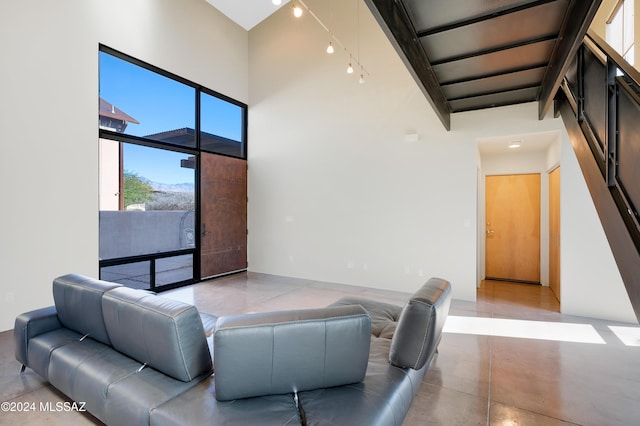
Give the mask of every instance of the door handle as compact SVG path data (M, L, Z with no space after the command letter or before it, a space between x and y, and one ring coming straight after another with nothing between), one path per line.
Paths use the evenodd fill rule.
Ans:
M201 235L204 237L206 234L206 224L204 223L202 223L202 230Z
M495 232L492 230L487 229L486 231L486 235L489 236L490 236Z

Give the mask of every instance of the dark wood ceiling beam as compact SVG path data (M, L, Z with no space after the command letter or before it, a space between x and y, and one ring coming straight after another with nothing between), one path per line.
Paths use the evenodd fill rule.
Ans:
M498 72L494 73L478 75L471 77L462 79L452 80L441 84L442 87L457 84L470 82L487 78L502 76L514 73L520 72L527 71L539 68L545 68L547 65L547 63L539 63L529 66L521 67Z
M537 0L529 3L488 13L489 14L482 15L433 28L426 30L417 31L417 37L425 37L431 35L477 23L524 10L539 6L548 3L553 2L558 0Z
M521 40L513 43L472 52L462 55L455 56L432 62L431 65L434 66L466 59L503 51L528 45L547 41L554 40L559 36L556 34L552 34L525 40Z
M537 84L530 85L524 85L516 87L512 87L504 90L495 91L491 91L474 94L470 96L466 96L451 98L447 100L451 102L455 101L468 100L493 95L506 94L512 92L528 89L538 88L540 86Z
M559 40L554 49L542 85L538 108L539 119L543 119L551 105L556 93L559 88L566 73L579 47L582 43L586 33L602 1L603 0L572 0L567 10L558 39Z
M416 35L409 17L401 2L390 0L365 0L365 2L417 83L446 129L450 131L450 109L434 71L424 50Z

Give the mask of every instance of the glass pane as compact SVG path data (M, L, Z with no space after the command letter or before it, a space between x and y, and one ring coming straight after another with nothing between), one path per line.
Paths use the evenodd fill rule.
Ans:
M244 108L213 96L201 92L201 149L205 151L224 154L239 157L243 157Z
M189 280L193 279L193 255L187 254L173 257L157 259L156 264L156 287Z
M133 288L142 289L150 289L150 261L139 262L119 265L100 268L100 278L107 281L114 282Z
M106 53L100 51L100 100L99 119L101 128L150 139L187 147L195 147L195 89L191 87Z
M624 52L628 51L631 46L634 42L634 0L625 0L623 4L624 14L624 21L623 50Z
M100 259L110 259L166 252L195 247L194 231L195 227L194 211L195 207L195 158L187 154L119 142L116 150L110 141L100 141L110 148L108 154L101 155L100 164L100 178L101 188L110 188L101 191L100 208ZM114 188L122 188L122 193L117 193L118 202L112 200Z
M617 52L622 53L623 49L623 8L619 8L615 15L607 26L606 31L606 40Z

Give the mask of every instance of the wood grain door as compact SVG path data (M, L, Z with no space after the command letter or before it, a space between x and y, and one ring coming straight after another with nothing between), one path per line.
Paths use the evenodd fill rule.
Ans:
M523 174L521 175L486 176L486 219L485 274L487 279L498 279L540 283L540 174Z
M560 301L560 168L558 167L549 174L549 287Z
M201 182L200 186L201 208L201 223L200 227L201 239L201 279L247 269L247 164L245 160L206 153L201 153Z

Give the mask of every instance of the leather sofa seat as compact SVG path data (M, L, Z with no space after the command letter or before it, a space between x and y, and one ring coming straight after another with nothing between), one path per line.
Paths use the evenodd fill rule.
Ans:
M340 424L401 425L440 341L451 298L451 286L446 280L431 278L402 307L358 297L344 298L325 308L248 314L220 317L199 313L195 307L146 292L73 274L54 279L53 286L55 306L28 312L17 317L14 329L16 359L39 374L71 399L86 402L86 409L104 423L111 425L299 425L333 425Z

